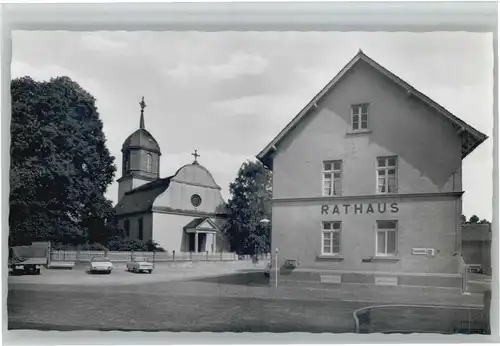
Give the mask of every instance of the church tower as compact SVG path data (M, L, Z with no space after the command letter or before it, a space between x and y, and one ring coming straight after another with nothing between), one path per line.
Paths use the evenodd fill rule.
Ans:
M143 97L140 103L141 111L139 128L126 139L122 147L122 176L118 181L119 185L118 200L119 202L126 192L159 178L160 160L161 153L159 145L152 135L145 129L144 114L144 109L146 105Z

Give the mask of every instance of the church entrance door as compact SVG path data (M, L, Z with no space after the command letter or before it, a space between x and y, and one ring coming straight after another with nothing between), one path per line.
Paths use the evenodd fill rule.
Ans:
M188 236L189 246L188 251L190 252L194 252L195 250L195 233L188 233L187 236Z
M205 252L206 250L206 246L207 234L205 233L198 233L198 251L196 252Z
M205 233L188 233L189 247L189 252L205 252L206 250L207 238L207 234Z

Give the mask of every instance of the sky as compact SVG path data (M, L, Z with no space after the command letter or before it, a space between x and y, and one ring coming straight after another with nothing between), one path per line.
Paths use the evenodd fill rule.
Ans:
M58 76L69 76L94 96L103 124L108 147L116 158L117 180L121 172L121 147L125 138L139 127L140 101L143 96L147 105L145 112L145 125L161 146L161 177L171 176L180 166L193 162L192 151L198 149L200 164L209 169L220 186L225 199L229 198L229 183L233 181L242 162L253 159L282 129L342 68L360 50L466 122L491 137L463 160L463 211L466 216L476 215L491 220L493 180L493 38L491 34L459 32L455 33L315 32L116 32L14 31L13 37L12 78L28 75L37 80L45 80ZM108 189L107 196L117 203L118 186L116 180Z

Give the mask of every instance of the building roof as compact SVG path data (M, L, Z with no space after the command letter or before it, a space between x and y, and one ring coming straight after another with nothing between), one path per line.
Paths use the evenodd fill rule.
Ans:
M170 177L158 179L140 186L125 193L116 206L116 215L123 215L135 213L139 213L151 211L156 198L167 190L171 183L174 182L193 185L220 190L220 186L216 184L215 180L209 171L204 167L197 163L185 165L178 169L176 173Z
M267 166L272 169L272 163L271 154L275 152L278 145L312 110L316 109L318 104L342 79L355 65L361 61L366 63L374 69L381 73L394 83L404 89L410 95L414 96L449 121L456 130L462 141L462 159L464 158L483 142L487 139L487 136L466 123L455 116L443 107L420 92L391 72L360 51L351 60L289 123L257 156L260 161Z
M211 225L213 229L218 230L220 230L219 229L216 224L212 221L210 217L200 217L192 220L186 225L184 227L185 230L191 230L196 229L206 221Z
M190 229L198 227L198 226L204 222L207 218L203 217L199 217L201 218L196 218L189 222L184 228L186 229Z
M123 144L122 148L122 152L128 149L144 149L153 152L157 153L161 156L161 151L158 143L155 139L150 132L143 128L139 128L126 139Z
M152 182L145 184L125 193L116 206L116 215L121 215L144 212L150 211L156 198L166 190L170 184L171 177L159 179Z
M179 168L172 178L172 180L181 183L185 183L214 189L221 190L221 188L216 182L213 176L208 169L201 165L196 161L191 164L187 164Z
M146 106L144 100L144 96L139 104L140 104L141 108L139 129L137 130L128 137L123 144L122 148L122 152L128 149L144 149L153 152L157 153L161 155L160 147L155 139L150 132L145 129L144 110Z

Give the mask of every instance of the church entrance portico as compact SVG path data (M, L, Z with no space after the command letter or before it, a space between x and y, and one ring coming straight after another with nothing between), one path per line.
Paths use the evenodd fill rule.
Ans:
M201 232L187 233L187 235L189 240L188 245L189 246L188 251L191 252L215 252L215 242L216 236L215 232L207 232L199 231Z
M216 252L217 248L216 238L217 240L218 229L214 222L209 218L196 218L184 227L185 233L186 238L187 236L187 251L192 252Z

